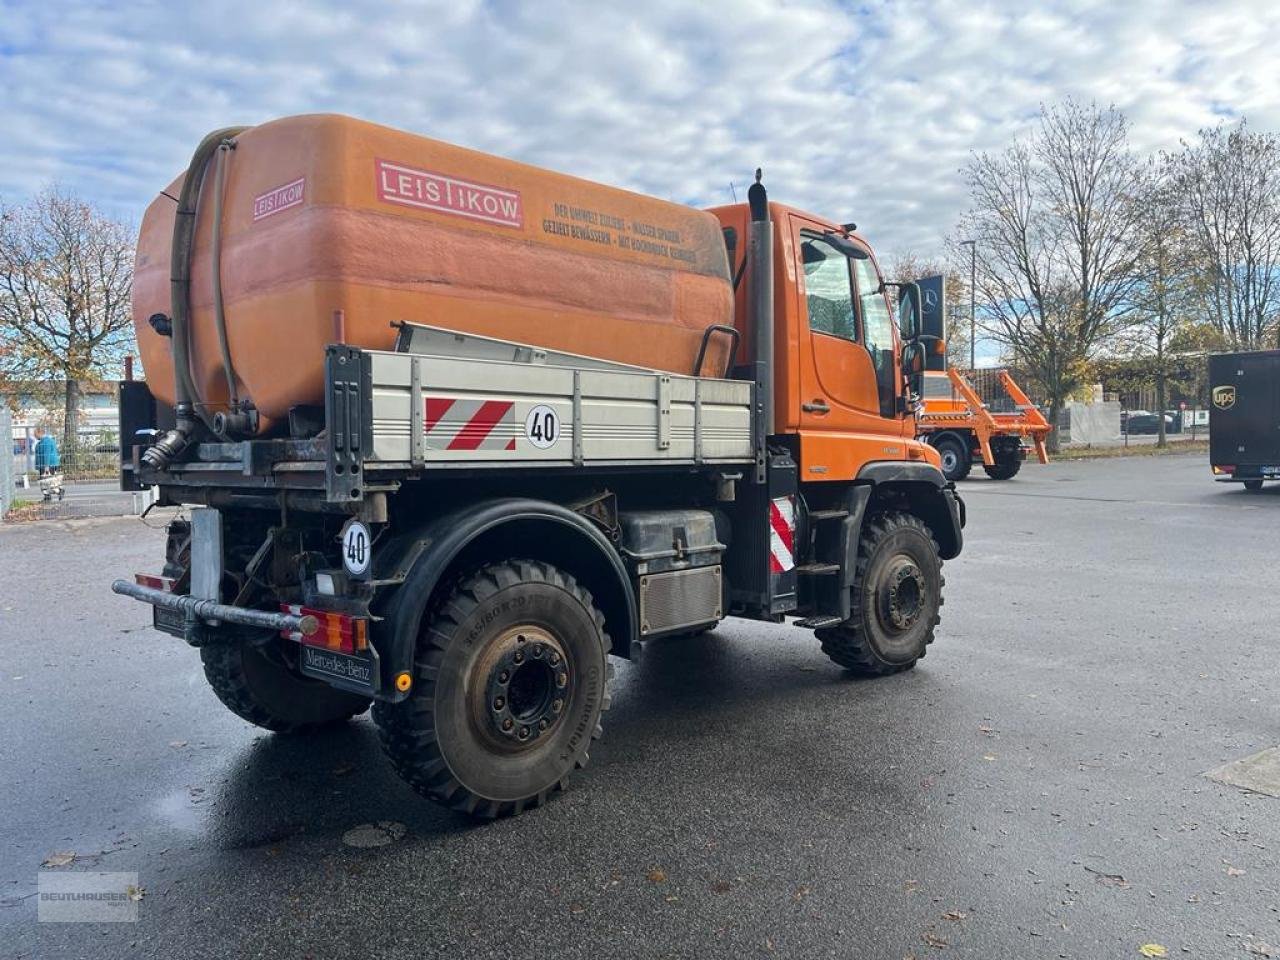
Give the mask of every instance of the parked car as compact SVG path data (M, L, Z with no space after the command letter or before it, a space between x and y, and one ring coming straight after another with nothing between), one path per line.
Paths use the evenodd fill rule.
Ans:
M1150 413L1141 414L1132 414L1126 418L1123 428L1129 435L1146 434L1157 434L1159 420L1158 415ZM1163 415L1166 433L1173 432L1174 417L1167 413Z

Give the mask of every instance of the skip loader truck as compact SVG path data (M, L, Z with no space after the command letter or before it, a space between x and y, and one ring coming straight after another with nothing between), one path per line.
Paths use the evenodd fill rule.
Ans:
M964 510L933 449L915 439L914 408L926 352L915 285L884 285L869 247L851 224L843 226L769 201L758 174L747 203L700 211L350 119L323 114L216 131L199 143L187 170L150 203L139 230L133 309L146 380L121 384L122 485L158 488L160 504L187 506L171 524L160 571L113 583L114 591L152 605L155 627L198 648L211 689L239 717L275 732L313 732L370 709L391 764L420 794L481 817L509 816L545 802L587 758L610 700L610 655L632 659L653 638L679 642L730 615L774 622L794 617L836 664L861 675L909 670L932 642L942 601L941 563L961 552Z

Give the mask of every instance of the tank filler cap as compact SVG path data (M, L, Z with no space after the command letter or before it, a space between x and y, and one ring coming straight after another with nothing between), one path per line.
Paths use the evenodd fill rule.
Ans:
M148 319L148 323L159 336L172 337L172 321L170 317L163 313L158 312L151 315Z

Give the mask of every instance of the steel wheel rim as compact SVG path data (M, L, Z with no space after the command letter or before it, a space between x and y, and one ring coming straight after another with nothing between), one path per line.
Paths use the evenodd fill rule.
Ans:
M881 577L880 587L878 591L880 621L883 627L896 637L905 634L915 626L925 611L928 589L923 572L914 559L906 554L897 554L889 561Z
M504 752L521 752L535 748L561 724L573 692L574 679L566 649L560 639L544 627L533 624L520 624L507 629L487 644L470 669L467 687L471 719L477 731L488 744Z

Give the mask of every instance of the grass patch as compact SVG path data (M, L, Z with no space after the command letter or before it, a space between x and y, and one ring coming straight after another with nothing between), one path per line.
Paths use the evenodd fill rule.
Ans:
M39 501L16 498L11 503L10 508L1 519L6 522L20 522L40 519L42 514Z
M1149 457L1196 453L1207 454L1209 449L1209 440L1191 440L1171 441L1165 448L1160 448L1153 444L1133 445L1069 447L1052 456L1050 460L1070 460L1123 457Z

